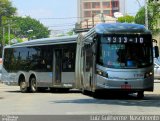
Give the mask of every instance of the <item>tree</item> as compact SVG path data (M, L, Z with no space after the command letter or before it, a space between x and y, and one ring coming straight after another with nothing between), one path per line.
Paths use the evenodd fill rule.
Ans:
M129 15L125 15L127 16L120 17L118 18L118 22L124 23L122 22L133 23L134 21L134 17Z
M0 28L2 25L2 17L9 17L15 14L16 12L16 8L12 6L12 3L8 0L0 0Z
M160 16L160 8L159 10L160 6L160 3L156 3L150 0L147 6L149 7L147 7L148 9L148 28L154 33L155 33L160 30L160 28L157 28L157 24L159 20ZM141 24L145 25L145 9L143 6L137 13L135 17L135 23Z
M74 30L73 29L69 31L66 33L69 37L70 36L74 35Z
M145 25L145 8L144 7L140 8L140 9L136 15L135 18L135 23L141 24Z
M2 54L3 44L4 44L3 41L4 38L2 38L3 29L2 29L5 25L3 24L7 21L4 21L9 17L15 14L16 12L16 8L12 6L12 3L8 0L0 0L0 44L1 42L0 56Z
M149 20L151 21L150 24L150 29L151 29L153 33L157 33L160 29L160 27L156 27L158 26L158 21L160 21L160 2L156 2L152 0L150 0L149 7L148 5L149 9L149 13L150 17Z
M12 24L15 25L13 31L12 29L12 33L14 33L16 37L21 38L36 39L49 37L50 32L47 27L46 27L41 23L37 20L30 17L24 17L26 18L20 17L15 17L13 18L12 19Z

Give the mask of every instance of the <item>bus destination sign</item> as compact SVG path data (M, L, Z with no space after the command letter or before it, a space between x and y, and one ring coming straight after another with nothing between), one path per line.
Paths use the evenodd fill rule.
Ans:
M138 43L143 44L144 42L144 38L142 37L117 37L111 36L113 37L102 37L102 42L103 42L107 43L105 42L110 43Z

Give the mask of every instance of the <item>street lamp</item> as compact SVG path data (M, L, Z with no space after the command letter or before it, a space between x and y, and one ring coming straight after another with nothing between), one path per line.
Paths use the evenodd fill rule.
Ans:
M27 31L28 33L33 32L33 30L29 30Z
M28 41L30 41L31 37L30 38L30 33L32 33L34 31L31 29L27 31L28 35Z

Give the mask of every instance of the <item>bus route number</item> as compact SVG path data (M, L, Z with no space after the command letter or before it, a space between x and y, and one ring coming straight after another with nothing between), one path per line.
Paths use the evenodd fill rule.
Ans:
M123 37L107 37L106 39L107 43L142 43L140 44L144 43L144 38L140 37L139 38L137 37L133 38Z

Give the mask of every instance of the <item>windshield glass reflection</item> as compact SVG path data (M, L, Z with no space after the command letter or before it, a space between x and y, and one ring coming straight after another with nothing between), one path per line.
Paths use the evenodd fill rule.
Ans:
M101 37L99 47L100 57L99 55L98 63L103 66L111 68L140 68L150 66L148 65L152 64L152 54L151 45L148 43L123 43L113 44L105 43L104 38L105 40L105 37Z

